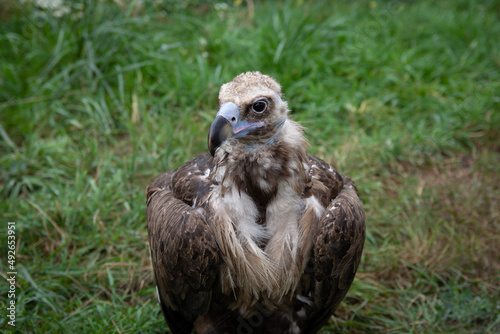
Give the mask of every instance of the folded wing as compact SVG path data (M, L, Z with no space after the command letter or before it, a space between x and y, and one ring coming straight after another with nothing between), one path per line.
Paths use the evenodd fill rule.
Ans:
M202 210L197 210L190 205L194 202L201 193L208 193L202 189L207 185L204 181L205 172L199 169L208 166L203 159L195 160L175 171L162 174L151 183L147 190L147 217L149 237L155 280L157 285L160 303L166 320L173 333L191 333L192 323L196 317L207 313L211 304L213 287L218 280L219 266L220 261L217 250L217 246L212 230L206 221ZM182 196L175 196L173 190L182 187ZM172 184L172 175L176 173L176 182L180 182L175 188ZM185 173L186 177L183 181L180 173Z

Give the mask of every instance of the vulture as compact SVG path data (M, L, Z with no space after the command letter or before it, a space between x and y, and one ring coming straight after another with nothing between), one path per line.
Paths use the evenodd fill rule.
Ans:
M172 333L316 333L326 324L345 296L353 281L361 258L365 237L365 215L353 181L319 158L305 152L308 146L302 127L288 116L289 111L279 83L271 77L256 71L237 75L232 81L221 86L218 99L219 108L208 134L208 151L174 170L159 175L146 189L148 235L157 296L164 317Z

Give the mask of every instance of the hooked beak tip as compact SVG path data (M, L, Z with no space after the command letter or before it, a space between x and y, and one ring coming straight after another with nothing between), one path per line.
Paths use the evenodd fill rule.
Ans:
M208 136L208 148L211 155L214 156L217 149L222 143L233 135L233 128L229 121L225 117L221 116L217 116L214 121L211 125Z

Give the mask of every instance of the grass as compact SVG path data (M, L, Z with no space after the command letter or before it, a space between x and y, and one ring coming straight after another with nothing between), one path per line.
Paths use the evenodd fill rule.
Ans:
M279 80L296 120L306 126L312 151L355 179L367 213L368 230L363 261L350 292L324 333L496 333L500 331L500 210L500 3L496 1L304 1L254 2L169 1L139 2L85 0L66 3L68 10L55 12L26 1L21 5L12 0L0 3L0 209L4 215L0 233L6 239L7 221L16 221L17 253L16 328L10 327L2 312L0 330L22 333L154 333L167 330L156 303L147 242L144 190L151 178L206 151L206 132L215 113L219 86L245 70L259 70ZM0 307L6 309L8 284L0 284ZM2 256L0 274L5 277L8 271L6 259ZM4 239L1 254L7 253Z

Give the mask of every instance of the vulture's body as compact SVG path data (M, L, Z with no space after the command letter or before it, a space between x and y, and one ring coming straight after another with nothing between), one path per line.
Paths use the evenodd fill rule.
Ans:
M273 78L256 72L241 74L222 87L219 96L220 109L211 127L208 140L211 154L201 155L173 171L161 174L147 188L147 218L152 259L159 300L165 319L173 333L260 333L315 333L326 323L348 291L360 261L365 235L365 216L353 182L323 161L305 152L307 144L301 127L287 117L287 104L281 98L281 88Z

